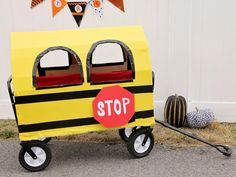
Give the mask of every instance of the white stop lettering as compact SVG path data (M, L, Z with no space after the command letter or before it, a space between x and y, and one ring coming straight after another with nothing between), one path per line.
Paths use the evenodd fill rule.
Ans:
M121 100L117 99L113 100L109 100L99 101L97 105L98 110L97 113L100 117L102 117L106 115L108 116L112 116L112 112L113 112L117 115L123 114L127 114L127 107L130 103L130 99L128 98L122 98Z

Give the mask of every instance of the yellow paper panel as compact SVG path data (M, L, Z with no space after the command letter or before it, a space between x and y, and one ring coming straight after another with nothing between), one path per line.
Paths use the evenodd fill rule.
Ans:
M114 85L119 85L123 87L148 86L152 85L152 71L147 41L142 28L137 26L132 27L97 28L90 29L68 30L60 31L28 32L12 33L11 38L11 51L12 77L13 87L15 96L43 95L46 94L72 92L77 91L102 89L104 87ZM130 49L133 55L135 67L135 78L133 82L114 84L109 84L91 85L87 83L86 66L87 55L93 43L107 39L112 39L119 40L126 44ZM80 58L82 65L85 82L81 85L77 86L63 87L37 90L33 87L32 74L36 57L47 48L55 46L65 46L75 51ZM92 108L92 100L95 98L87 98L85 99L79 99L65 100L46 102L41 102L26 104L17 104L16 107L19 121L19 125L30 124L45 122L51 122L55 121L89 117L93 117ZM39 131L27 133L20 133L20 140L27 140L36 139L42 137L47 137L83 133L91 131L106 130L106 128L101 125L88 125L86 126L72 127ZM153 110L153 93L143 93L141 94L135 94L135 111ZM127 125L124 127L143 126L148 126L154 124L154 118L138 119L134 122Z
M88 98L84 99L77 99L57 101L45 102L34 103L28 104L22 104L16 105L19 125L32 124L46 122L50 122L64 120L77 119L82 118L93 117L92 102L95 98ZM135 112L139 111L152 110L153 108L153 94L151 93L147 93L143 94L135 94Z
M134 58L135 70L136 78L134 84L137 85L145 85L150 82L150 78L151 77L147 76L151 74L151 66L149 56L148 48L145 35L142 28L137 26L132 27L125 27L103 28L84 29L74 30L55 31L41 32L28 32L12 33L11 38L11 54L12 72L13 86L16 96L25 95L45 93L66 91L70 91L70 87L66 88L50 89L38 91L37 92L33 86L32 79L32 72L35 60L38 55L43 51L50 47L57 46L64 46L69 48L75 51L79 56L82 63L83 71L85 80L87 79L86 72L86 63L87 55L93 43L100 40L111 39L119 40L125 43L130 49L132 53ZM92 87L89 83L84 82L84 89L88 89L85 87ZM139 78L144 76L147 78L145 79ZM79 90L83 88L78 87ZM126 83L121 85L127 85Z

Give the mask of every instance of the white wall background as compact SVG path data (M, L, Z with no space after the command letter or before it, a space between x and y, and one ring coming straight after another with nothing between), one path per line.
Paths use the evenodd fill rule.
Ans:
M140 0L124 0L125 4L126 13L123 13L108 2L104 3L104 15L102 19L92 12L92 9L88 7L86 13L82 22L81 27L103 27L110 26L143 25L148 38L153 67L156 74L155 102L157 118L162 119L164 103L168 96L172 94L177 93L186 97L188 101L189 111L193 110L195 106L202 108L208 107L213 109L219 121L236 122L236 19L236 0L150 0L146 1ZM12 112L7 92L6 82L10 72L10 31L35 31L48 30L69 29L78 28L68 8L64 8L54 19L51 15L51 5L50 0L46 1L32 10L30 8L31 0L25 0L21 1L17 0L0 0L0 118L13 118Z

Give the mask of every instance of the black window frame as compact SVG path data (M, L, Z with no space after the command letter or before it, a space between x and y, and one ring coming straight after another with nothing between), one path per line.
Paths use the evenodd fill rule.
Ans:
M124 42L117 40L112 39L109 39L105 40L101 40L94 43L93 44L88 53L86 62L87 78L87 82L91 84L106 84L107 82L103 83L105 82L95 83L91 83L90 78L90 65L94 66L92 67L107 66L112 66L120 64L123 64L124 62L109 63L105 64L92 64L92 61L93 53L96 49L98 45L108 43L113 43L117 44L121 47L123 54L123 58L124 56L124 52L128 53L127 54L127 59L130 64L130 65L132 72L132 78L135 79L135 66L134 62L133 55L130 49ZM126 81L116 81L119 82L128 82ZM113 82L108 82L111 83L115 83Z
M40 61L43 57L43 56L52 51L59 50L65 51L72 55L75 59L79 67L80 71L81 78L82 80L81 84L72 84L75 85L82 85L84 83L84 79L82 63L79 56L78 56L76 52L69 48L64 46L53 46L55 47L50 47L45 50L39 54L36 58L36 59L34 63L32 74L33 78L33 86L37 89L55 88L70 86L73 86L70 84L68 84L56 86L50 86L41 88L37 88L36 83L36 71L37 71L39 64L40 66ZM58 68L56 69L64 69L70 66L70 60L69 62L69 66L50 67L47 68L47 70Z

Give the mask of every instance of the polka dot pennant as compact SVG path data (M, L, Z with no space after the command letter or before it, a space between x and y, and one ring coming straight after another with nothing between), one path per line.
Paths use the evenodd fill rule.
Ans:
M103 4L104 0L89 0L88 3L93 9L96 14L100 16L98 17L102 17L103 13Z

